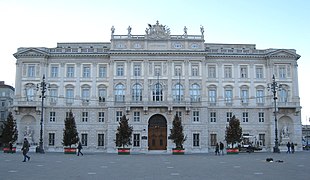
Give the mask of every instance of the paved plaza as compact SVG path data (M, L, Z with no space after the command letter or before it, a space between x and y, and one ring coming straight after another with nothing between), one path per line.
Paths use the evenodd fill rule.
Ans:
M170 180L190 180L215 179L224 180L228 179L233 180L237 179L262 180L275 180L279 179L296 180L306 180L310 179L310 152L304 151L293 154L280 153L280 154L258 152L260 153L241 153L237 155L232 155L216 156L212 153L206 154L191 154L181 155L159 154L143 154L123 155L100 153L84 153L84 156L79 156L60 153L47 153L43 154L29 153L31 160L27 162L22 162L23 158L21 152L13 154L0 153L0 180L34 180L43 179L68 180L89 179L94 180L98 179L103 180ZM270 162L266 162L266 158L273 158L274 162ZM276 162L278 160L284 162Z

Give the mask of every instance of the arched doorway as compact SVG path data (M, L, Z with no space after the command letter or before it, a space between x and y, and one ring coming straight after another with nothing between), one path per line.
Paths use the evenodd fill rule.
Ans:
M148 130L148 144L149 150L166 150L167 148L167 122L165 117L161 115L157 114L155 115L154 115L149 119Z

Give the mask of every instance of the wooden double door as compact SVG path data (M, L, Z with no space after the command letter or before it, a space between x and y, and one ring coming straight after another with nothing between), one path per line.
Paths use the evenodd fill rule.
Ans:
M157 114L158 115L154 115L150 118L148 128L148 144L149 150L166 150L167 148L167 122L164 116Z

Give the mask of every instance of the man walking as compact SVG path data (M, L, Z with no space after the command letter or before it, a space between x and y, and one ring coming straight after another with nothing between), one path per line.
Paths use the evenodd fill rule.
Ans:
M29 143L27 139L28 138L24 138L24 141L22 149L23 154L24 158L23 162L27 162L26 161L27 158L29 162L30 158L27 154L29 151L30 144Z
M79 156L80 153L83 157L83 153L81 151L82 148L83 150L82 145L80 141L78 144L77 150L78 148L78 152L77 156Z
M224 148L224 145L221 141L220 143L220 154L224 155L224 150L223 152Z
M290 153L290 146L291 146L289 141L287 144L287 153Z

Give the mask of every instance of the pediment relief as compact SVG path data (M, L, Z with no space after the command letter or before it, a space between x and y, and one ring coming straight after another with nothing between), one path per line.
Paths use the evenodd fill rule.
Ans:
M44 56L48 56L48 53L45 51L35 48L29 48L21 50L14 54L14 55L17 59L17 57L22 57L37 56L41 57Z

